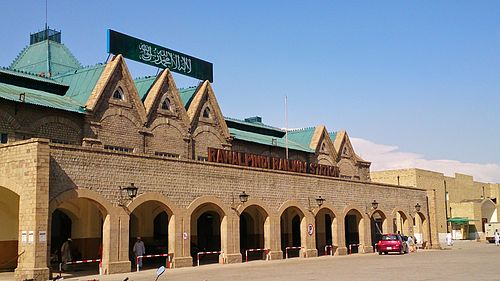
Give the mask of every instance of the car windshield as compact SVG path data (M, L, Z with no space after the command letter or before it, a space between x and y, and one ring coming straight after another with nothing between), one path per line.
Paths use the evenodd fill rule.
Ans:
M390 241L398 240L396 235L383 235L381 240Z

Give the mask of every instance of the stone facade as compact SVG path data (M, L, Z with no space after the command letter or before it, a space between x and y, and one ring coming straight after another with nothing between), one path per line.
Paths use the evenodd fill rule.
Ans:
M280 259L290 255L313 257L324 254L325 246L330 246L336 255L342 255L353 249L361 253L372 252L378 234L399 231L408 235L419 234L430 246L438 240L433 235L437 220L434 214L440 193L419 188L370 182L369 163L356 155L345 131L338 132L333 140L324 126L315 127L307 150L290 150L289 159L339 167L340 178L206 162L209 147L284 158L285 148L233 138L216 100L214 92L208 80L200 84L185 108L169 71L163 71L157 78L142 101L127 68L124 59L119 55L109 61L83 107L84 113L74 113L16 102L1 102L0 107L0 133L8 133L8 143L0 146L0 192L19 201L9 206L5 217L18 215L4 235L0 232L2 245L17 243L17 252L5 254L1 258L20 254L16 271L17 281L27 277L45 281L51 266L49 258L70 235L83 259L101 258L103 274L131 271L131 252L134 236L141 236L149 247L155 246L172 255L174 267L191 266L198 253L207 250L220 252L218 259L226 263L241 262L246 249L267 248L271 259ZM138 195L132 200L119 189L133 184L139 188ZM25 243L25 232L34 234L34 241ZM248 201L239 200L244 191L249 197ZM417 211L413 206L418 203L422 206ZM17 240L11 236L17 232Z

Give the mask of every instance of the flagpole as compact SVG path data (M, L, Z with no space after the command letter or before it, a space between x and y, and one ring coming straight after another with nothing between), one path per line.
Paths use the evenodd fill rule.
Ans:
M288 122L287 105L287 95L285 95L285 138L286 156L287 161L288 159Z

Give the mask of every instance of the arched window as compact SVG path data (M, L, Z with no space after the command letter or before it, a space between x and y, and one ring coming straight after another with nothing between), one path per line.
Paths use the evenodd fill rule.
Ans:
M162 102L161 109L170 111L171 109L170 100L167 98Z
M124 96L123 91L121 87L118 87L113 94L113 99L122 100L124 100Z
M203 112L203 115L201 115L205 118L210 118L210 109L207 107L206 107Z

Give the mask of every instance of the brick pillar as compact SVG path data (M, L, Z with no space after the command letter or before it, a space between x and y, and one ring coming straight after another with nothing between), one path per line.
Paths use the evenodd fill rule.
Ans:
M179 213L173 215L169 224L169 252L172 252L174 255L173 260L173 264L174 268L189 267L193 265L193 261L191 255L191 237L190 218L186 216L186 213L178 211ZM170 251L172 245L175 247Z
M49 166L49 151L48 140L38 139L34 139L16 147L15 163L10 163L23 173L12 179L12 181L17 183L21 188L17 191L20 197L19 208L19 225L18 252L22 253L19 257L17 267L15 271L15 280L23 280L27 279L42 280L48 280L49 274L49 270L47 266L47 246L48 216Z
M426 226L422 226L422 229L427 231L427 237L430 237L429 242L431 248L436 249L440 249L441 247L439 243L438 224L437 212L436 207L436 193L435 189L431 190L427 190L427 215Z
M346 244L345 237L345 216L343 213L343 215L337 218L336 221L337 225L337 229L336 233L332 232L332 235L337 235L337 239L338 247L334 255L347 255L348 251Z
M240 231L239 227L240 219L236 212L230 212L225 218L225 223L223 219L221 227L221 242L222 250L224 253L225 262L230 263L242 263L242 256L240 252Z
M269 243L271 251L270 250L270 255L272 260L276 260L283 259L283 252L281 249L281 237L280 218L278 214L272 213L274 214L269 214L269 237L270 243Z
M362 215L363 223L362 222L363 229L360 229L359 236L360 234L360 242L359 253L373 253L372 241L371 236L371 216L369 215Z
M129 215L124 210L117 206L116 210L113 210L105 216L103 228L103 241L102 264L102 274L112 274L117 273L130 272L131 265L128 254L129 240Z
M306 213L304 217L301 222L301 245L303 248L301 251L300 257L317 257L316 240L315 233L316 229L315 224L315 216L311 213ZM309 225L312 225L313 231L311 235L309 233Z

